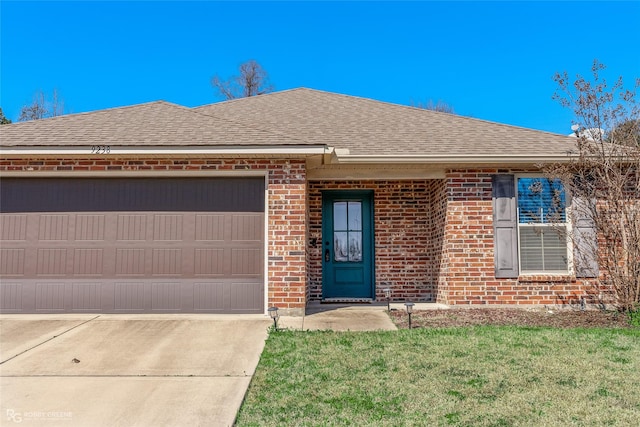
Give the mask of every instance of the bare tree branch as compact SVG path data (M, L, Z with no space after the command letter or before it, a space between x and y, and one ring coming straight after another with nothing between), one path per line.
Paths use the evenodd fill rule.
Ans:
M50 101L42 90L33 95L33 99L31 104L25 105L21 108L18 121L24 121L35 120L59 116L64 114L64 103L57 90L54 89Z
M411 106L422 109L447 113L450 114L455 114L454 107L445 102L440 100L434 103L434 100L430 100L425 103L420 102L416 103L412 102Z
M589 79L578 75L572 83L566 73L558 73L553 77L559 87L553 97L562 105L573 110L575 117L576 150L568 162L549 165L544 168L551 175L562 178L567 194L581 203L574 203L572 213L574 223L585 220L592 224L595 234L592 239L575 239L575 233L572 240L577 249L574 264L585 263L590 254L596 254L601 269L595 284L600 293L608 291L618 309L625 311L637 310L640 305L640 147L638 143L638 124L640 120L640 110L635 99L638 81L632 89L625 89L621 77L610 88L600 74L606 67L594 60Z
M221 97L228 100L232 99L259 95L273 91L273 87L269 82L269 78L267 72L254 60L250 60L240 65L239 70L240 74L225 80L216 75L211 79L211 84Z

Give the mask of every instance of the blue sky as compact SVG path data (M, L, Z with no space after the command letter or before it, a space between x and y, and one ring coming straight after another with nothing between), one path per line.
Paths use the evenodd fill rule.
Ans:
M246 2L94 1L0 1L0 104L6 116L16 121L21 106L30 102L35 92L59 90L67 111L74 113L159 100L194 106L219 101L209 82L214 73L224 78L235 74L240 63L255 58L268 72L276 90L306 87L403 104L441 100L452 106L457 113L482 119L566 134L570 133L572 115L550 98L556 88L551 76L557 71L587 74L595 57L608 66L609 80L621 75L629 82L640 76L640 1L612 2L541 1L535 2L438 2L424 1L402 2Z

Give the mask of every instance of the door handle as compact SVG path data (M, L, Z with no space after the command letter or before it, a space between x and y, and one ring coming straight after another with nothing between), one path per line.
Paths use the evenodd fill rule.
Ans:
M329 262L330 260L330 252L328 248L325 251L325 262Z

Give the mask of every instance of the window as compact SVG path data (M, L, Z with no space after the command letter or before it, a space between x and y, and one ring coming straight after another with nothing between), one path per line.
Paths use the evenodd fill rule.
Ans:
M569 264L567 239L566 235L567 227L566 198L562 184L560 180L540 177L523 177L516 178L517 202L517 220L519 251L520 271L525 274L538 273L567 273Z

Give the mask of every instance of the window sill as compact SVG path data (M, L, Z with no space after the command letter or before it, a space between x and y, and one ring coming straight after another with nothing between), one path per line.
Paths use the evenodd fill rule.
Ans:
M567 273L556 273L558 274L550 273L528 273L526 274L522 274L518 276L518 281L521 282L571 282L576 280L576 277L574 275Z

